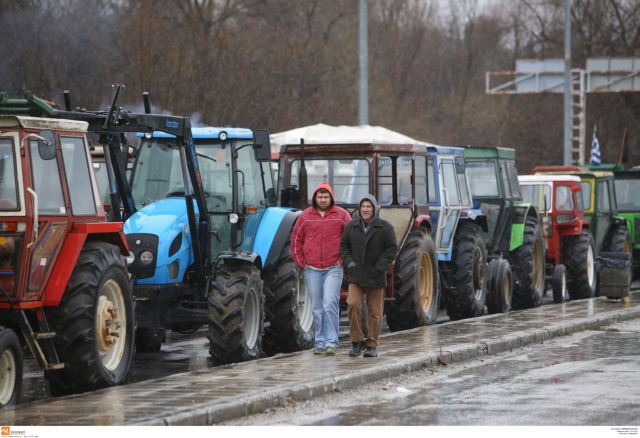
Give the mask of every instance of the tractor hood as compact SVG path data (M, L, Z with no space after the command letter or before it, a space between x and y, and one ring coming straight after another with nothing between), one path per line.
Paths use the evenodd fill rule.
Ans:
M137 211L124 223L124 230L125 234L136 233L146 233L161 236L165 235L168 230L180 226L188 227L188 220L185 199L181 197L175 197L159 200ZM194 207L196 215L198 214L198 208L194 201Z

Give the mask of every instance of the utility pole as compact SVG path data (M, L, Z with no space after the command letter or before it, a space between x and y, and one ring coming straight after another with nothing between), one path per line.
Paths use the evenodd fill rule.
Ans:
M571 156L572 140L572 104L571 57L571 0L565 0L564 51L564 133L563 156L563 164L568 165L572 164Z
M367 21L368 17L367 10L367 0L359 0L359 86L359 97L358 120L359 125L369 125L368 94L368 34L367 29L368 25Z

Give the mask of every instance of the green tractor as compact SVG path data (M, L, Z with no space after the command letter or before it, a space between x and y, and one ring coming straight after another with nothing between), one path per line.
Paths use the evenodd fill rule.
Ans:
M487 306L490 313L502 311L510 305L514 309L523 309L541 306L545 283L545 248L542 230L535 207L531 204L523 202L520 191L515 163L515 149L500 147L466 147L464 154L467 172L473 197L473 210L468 214L473 214L474 210L486 217L486 227L483 231L483 236L491 263L489 267L489 285L496 282L500 283L488 288ZM509 264L512 276L501 275Z
M622 253L632 253L632 242L629 230L629 226L632 215L625 217L619 213L617 200L618 196L624 200L624 208L633 209L628 205L634 203L633 192L629 192L629 197L625 198L622 191L622 186L619 190L614 180L614 173L610 171L596 170L574 166L540 166L533 169L536 174L558 174L577 175L581 178L584 209L584 215L595 241L595 256L603 252Z

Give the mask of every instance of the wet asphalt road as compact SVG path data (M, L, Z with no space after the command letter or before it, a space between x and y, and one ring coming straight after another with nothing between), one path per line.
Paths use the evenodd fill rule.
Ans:
M447 366L428 369L346 391L341 394L333 394L224 423L228 425L427 425L452 426L476 425L493 426L507 425L514 426L608 426L640 424L640 404L638 394L640 386L640 320L635 319L596 330L586 331L498 355Z
M207 328L203 327L194 333L184 334L169 331L167 335L167 343L163 344L161 351L157 353L137 353L134 357L130 372L127 378L127 383L131 383L145 380L158 378L183 372L192 371L213 367L208 352ZM20 401L22 403L49 398L48 384L42 372L30 355L25 351L25 365L23 381L23 388ZM346 311L341 311L340 336L341 341L348 339L348 320L346 316ZM440 310L437 323L447 322L449 319L444 310ZM553 304L550 292L544 296L543 305ZM387 322L383 322L382 333L388 332Z

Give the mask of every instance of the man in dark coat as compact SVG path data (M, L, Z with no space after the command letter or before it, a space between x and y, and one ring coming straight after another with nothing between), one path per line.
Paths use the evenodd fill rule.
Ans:
M364 351L364 357L377 357L378 338L381 330L384 302L384 293L387 283L386 271L394 260L397 250L396 238L392 225L378 216L378 205L374 196L368 194L360 201L358 213L346 226L341 240L341 257L347 269L348 291L347 303L352 347L349 356L358 356ZM368 336L365 342L362 327L362 301L366 294L367 306Z

